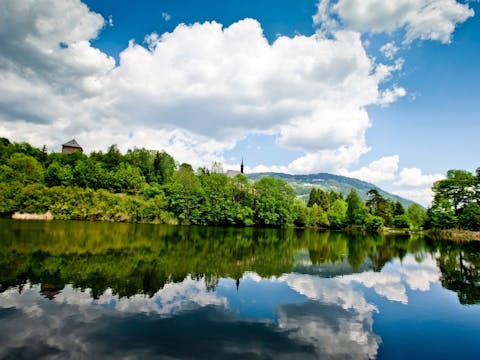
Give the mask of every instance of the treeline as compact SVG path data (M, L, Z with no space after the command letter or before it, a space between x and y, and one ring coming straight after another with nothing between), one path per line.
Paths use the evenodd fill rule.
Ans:
M200 168L195 171L188 163L179 164L166 152L134 148L122 154L115 145L110 146L107 152L93 152L88 156L80 152L67 154L59 153L47 154L46 150L33 147L27 143L12 143L3 137L0 141L0 214L9 215L15 212L40 213L50 211L56 219L70 219L195 224L201 225L278 226L292 224L295 219L295 195L293 190L286 182L268 177L251 184L243 174L233 178L214 172L221 167L215 165L212 170Z
M217 163L211 169L200 168L195 171L188 163L179 164L166 152L134 148L122 154L114 144L105 152L93 152L88 156L80 152L67 154L59 153L47 153L45 148L39 150L27 143L12 143L3 137L0 141L0 214L9 215L15 212L42 213L50 211L56 219L69 219L209 225L260 226L279 226L290 225L337 229L352 227L373 230L386 226L417 229L423 226L425 215L423 208L415 204L405 210L401 204L384 198L373 188L369 193L369 198L365 203L354 190L344 199L341 194L333 191L329 192L313 188L307 205L297 199L291 186L283 180L266 177L252 183L243 174L233 178L226 177Z
M314 226L335 229L342 229L346 227L365 229L370 231L374 231L385 226L403 229L421 229L426 219L426 214L424 209L418 204L413 204L406 209L403 206L399 201L394 201L384 198L375 188L368 191L368 198L365 202L353 188L344 200L341 194L333 191L327 192L321 189L313 188L310 193L307 207L301 206L297 209L297 217L295 221L295 225Z

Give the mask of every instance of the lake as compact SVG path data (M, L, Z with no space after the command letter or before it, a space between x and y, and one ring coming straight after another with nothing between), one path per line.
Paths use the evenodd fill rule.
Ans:
M378 236L290 229L221 228L84 222L35 222L0 219L0 358L55 358L264 359L453 359L480 359L480 244L431 241L415 236Z

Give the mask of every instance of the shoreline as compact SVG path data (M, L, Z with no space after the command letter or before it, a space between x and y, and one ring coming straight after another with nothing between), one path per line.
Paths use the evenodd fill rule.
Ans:
M389 228L384 228L378 232L386 236L391 235L416 235L429 238L433 240L442 240L459 242L480 241L480 231L471 231L460 229L440 229L418 230L399 229ZM141 222L127 221L103 220L81 219L56 219L49 210L48 212L42 214L24 213L16 212L9 217L5 217L15 220L24 220L47 221L59 220L72 221L101 222L113 222L137 224L165 224L161 222ZM299 229L305 229L309 228L321 231L333 231L335 230L321 228L309 227L303 227L291 226L292 228ZM352 232L351 228L340 229L340 231ZM356 229L353 232L364 232L365 231ZM186 224L182 226L192 226ZM171 225L180 225L178 224L168 224ZM239 226L247 228L248 226Z

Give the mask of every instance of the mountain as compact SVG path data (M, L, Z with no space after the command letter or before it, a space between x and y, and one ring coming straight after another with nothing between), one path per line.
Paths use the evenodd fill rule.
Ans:
M309 194L312 187L316 187L328 191L333 190L341 193L345 198L351 190L353 187L364 200L367 198L367 192L371 189L375 189L384 197L394 201L399 201L406 208L415 202L390 193L381 189L375 185L358 179L326 173L322 173L302 175L293 175L281 173L267 172L265 173L256 173L245 175L250 179L255 181L266 176L282 179L291 184L298 196L306 201L308 201Z

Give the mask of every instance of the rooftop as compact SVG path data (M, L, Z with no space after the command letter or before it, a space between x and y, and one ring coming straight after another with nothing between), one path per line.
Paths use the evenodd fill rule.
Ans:
M64 144L62 144L62 146L67 147L77 148L81 149L83 148L79 145L75 139L72 139L72 140Z

